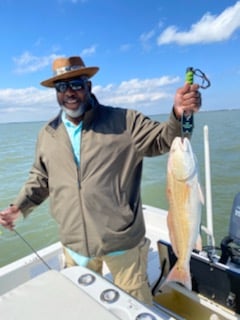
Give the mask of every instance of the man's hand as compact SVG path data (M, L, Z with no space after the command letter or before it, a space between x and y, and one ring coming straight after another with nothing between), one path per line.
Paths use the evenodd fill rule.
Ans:
M178 89L175 95L174 104L174 110L175 114L178 119L180 119L184 111L188 114L193 112L197 112L201 106L201 93L198 91L199 85L195 84L189 85L191 84L186 83L183 87Z
M4 227L10 230L13 230L14 226L15 228L14 221L20 216L20 212L19 208L14 205L11 206L7 208L2 211L0 211L0 224Z

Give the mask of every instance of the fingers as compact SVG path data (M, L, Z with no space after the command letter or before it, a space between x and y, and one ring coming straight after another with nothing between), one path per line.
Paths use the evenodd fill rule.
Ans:
M4 222L6 223L2 223L2 226L7 229L11 231L15 228L15 224L14 224L11 222Z
M201 93L198 91L195 90L191 91L187 92L189 93L185 93L182 97L182 106L185 111L190 111L197 112L201 106Z
M183 95L190 92L194 91L198 91L199 87L199 85L195 83L193 84L185 83L183 87L179 88L177 91L178 93Z
M183 112L189 113L196 112L198 111L201 106L201 95L199 91L198 92L199 86L198 84L192 84L185 83L185 85L177 90L174 101L174 111L176 116L180 119Z
M8 217L1 217L0 215L0 224L5 228L11 230L13 230L15 226L12 220L9 220Z
M190 90L193 91L197 91L199 89L199 85L195 83L191 85L190 86Z
M11 206L5 209L0 212L0 224L4 227L10 230L11 230L15 227L14 222L18 217L20 214L20 213L19 209L15 206Z

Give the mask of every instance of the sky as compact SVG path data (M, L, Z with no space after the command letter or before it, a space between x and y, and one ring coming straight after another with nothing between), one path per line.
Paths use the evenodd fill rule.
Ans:
M58 114L59 108L56 99L55 89L49 89L41 86L40 82L52 76L51 66L54 59L61 56L81 56L87 66L97 66L101 69L92 79L93 92L102 104L138 110L147 115L162 114L171 112L175 91L184 84L186 68L191 67L202 70L211 81L211 87L205 90L201 89L203 103L201 111L240 108L240 102L240 1L224 0L113 0L0 0L0 37L1 41L0 68L0 122L46 121ZM193 81L201 84L201 79L195 76Z

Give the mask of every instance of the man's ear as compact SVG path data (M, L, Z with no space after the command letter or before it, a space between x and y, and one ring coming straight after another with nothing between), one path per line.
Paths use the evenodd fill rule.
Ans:
M91 81L87 81L87 86L90 93L91 93L92 87L92 82Z

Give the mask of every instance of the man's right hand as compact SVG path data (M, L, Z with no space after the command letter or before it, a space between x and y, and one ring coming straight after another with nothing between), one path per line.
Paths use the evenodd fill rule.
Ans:
M1 211L0 212L0 224L4 227L12 231L15 226L14 221L19 217L21 212L20 211L18 207L14 205L11 206Z

